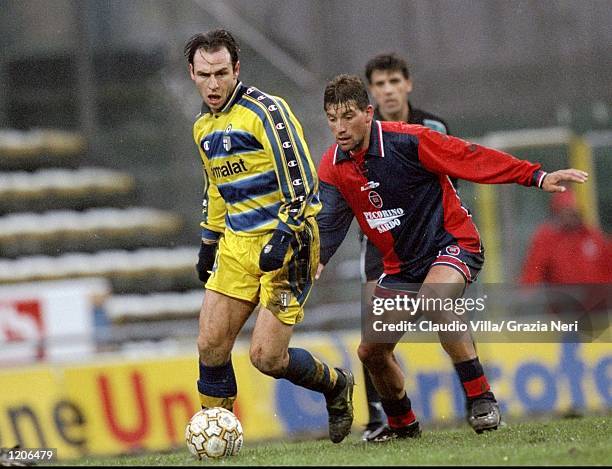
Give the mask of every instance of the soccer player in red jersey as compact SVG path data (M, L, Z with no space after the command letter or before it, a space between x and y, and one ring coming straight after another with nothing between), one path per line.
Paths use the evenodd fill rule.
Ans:
M317 217L321 236L321 265L326 264L343 240L354 216L367 237L375 244L383 256L384 272L378 282L375 297L384 297L404 289L405 285L420 285L418 297L460 299L468 284L475 280L484 263L484 250L469 211L463 206L449 178L456 178L491 184L514 183L541 188L547 192L564 192L563 182L586 182L588 174L580 170L568 169L547 173L537 164L518 159L506 153L448 136L423 126L375 120L364 83L355 75L339 75L326 86L324 97L324 108L329 126L336 141L324 154L318 170L323 208ZM369 371L388 419L388 425L370 437L370 441L385 441L389 439L414 437L420 434L419 425L404 387L404 376L392 352L400 338L380 343L365 340L363 335L357 354ZM466 395L468 422L477 433L498 428L501 418L499 407L479 361L471 335L450 333L438 333L441 344L452 360ZM441 311L422 312L442 324L452 320Z
M410 95L413 89L413 83L407 62L394 53L383 53L375 56L366 63L365 72L369 90L376 104L374 108L374 119L382 121L398 121L425 126L442 133L451 134L448 124L440 117L414 106L410 99ZM383 273L383 262L379 250L362 232L360 237L361 247L361 259L360 268L365 297L371 297L377 281ZM385 425L386 418L376 390L364 365L364 381L368 406L368 422L362 436L363 441L368 441L371 435ZM364 301L363 307L372 308L369 302ZM452 180L453 185L457 188L457 180Z

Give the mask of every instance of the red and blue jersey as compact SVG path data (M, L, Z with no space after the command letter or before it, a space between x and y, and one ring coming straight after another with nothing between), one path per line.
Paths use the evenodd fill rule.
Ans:
M469 252L483 253L479 234L468 209L464 207L450 180L454 178L489 184L518 183L526 186L541 185L545 172L540 170L540 165L518 159L509 154L437 132L427 127L399 122L385 122L374 120L371 128L369 145L365 152L347 154L335 143L325 152L319 165L320 193L323 208L317 217L321 238L321 262L325 264L343 241L354 215L365 234L382 253L385 274L393 274L417 268L436 257L442 248L454 244Z

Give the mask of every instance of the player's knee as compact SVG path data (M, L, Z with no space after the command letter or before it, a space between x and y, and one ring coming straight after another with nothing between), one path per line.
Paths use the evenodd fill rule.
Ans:
M385 350L380 348L377 344L360 344L357 353L360 360L368 369L373 369L381 366L385 363L388 358L389 353Z
M262 373L269 376L277 378L283 376L286 367L282 356L265 351L262 347L256 346L251 348L250 353L250 360L254 367L258 369Z
M198 351L200 356L201 361L207 364L213 365L226 363L231 353L232 343L222 336L208 333L209 334L204 334L200 333L197 340Z

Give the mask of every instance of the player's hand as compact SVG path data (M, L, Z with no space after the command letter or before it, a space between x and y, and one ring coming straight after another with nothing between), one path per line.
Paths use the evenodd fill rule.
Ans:
M293 239L293 234L276 228L271 238L261 251L259 261L259 266L262 271L267 272L273 271L281 268L284 264L284 260L292 239Z
M317 280L319 279L321 274L325 267L325 265L321 263L319 263L316 274L315 275L315 280Z
M546 174L541 187L545 192L564 192L568 189L564 186L559 183L566 182L583 183L587 181L588 177L588 173L573 168L571 169L565 169Z
M199 279L204 283L206 283L211 274L212 269L214 265L216 253L217 245L219 243L208 243L203 240L202 241L200 249L198 256L198 261L196 265L196 269L198 274Z

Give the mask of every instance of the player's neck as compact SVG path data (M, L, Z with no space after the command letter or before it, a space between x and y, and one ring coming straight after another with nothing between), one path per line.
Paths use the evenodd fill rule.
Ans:
M359 163L360 163L364 160L367 149L362 147L361 148L352 150L350 152L350 156Z
M360 145L349 152L352 157L358 161L362 161L369 147L371 132L371 125L368 127L363 140Z
M398 112L392 113L381 113L381 115L385 121L391 121L408 122L410 110L407 101L405 105Z

